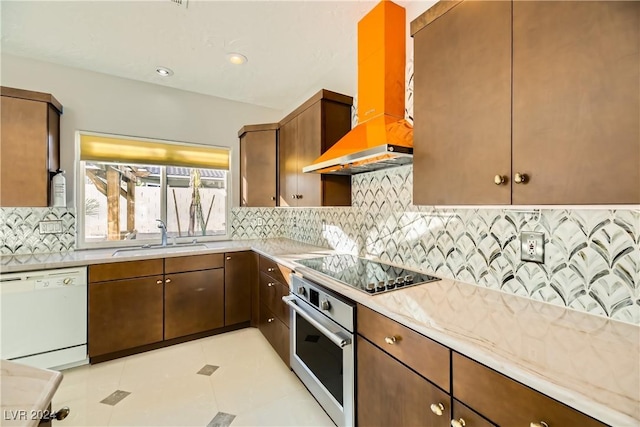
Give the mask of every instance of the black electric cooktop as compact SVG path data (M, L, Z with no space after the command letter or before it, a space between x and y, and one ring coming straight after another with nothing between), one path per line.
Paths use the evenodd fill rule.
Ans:
M434 281L441 279L426 274L350 255L332 255L316 258L296 260L300 264L332 278L346 285L371 294L376 294Z

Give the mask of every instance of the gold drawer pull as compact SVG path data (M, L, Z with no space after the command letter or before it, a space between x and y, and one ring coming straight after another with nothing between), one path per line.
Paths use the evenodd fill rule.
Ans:
M268 270L266 271L270 272L274 272L276 269L272 267L270 267L266 269Z
M271 282L270 281L267 285L268 285L268 287L276 286L275 285L275 283Z
M465 427L466 425L466 423L463 418L458 419L460 420L455 420L455 419L451 421L451 427Z
M161 284L164 282L161 280L157 280L156 282L157 284Z
M505 183L506 181L505 177L501 175L495 175L494 179L494 183L497 185L500 185Z
M274 318L271 318L267 319L267 322L270 323L274 321Z
M390 345L394 345L399 339L399 337L393 336L389 336L385 337L385 342Z
M430 405L430 408L433 413L438 416L442 416L445 409L444 405L441 403L434 403Z
M549 427L547 423L543 421L539 421L541 422L532 422L530 423L530 427Z

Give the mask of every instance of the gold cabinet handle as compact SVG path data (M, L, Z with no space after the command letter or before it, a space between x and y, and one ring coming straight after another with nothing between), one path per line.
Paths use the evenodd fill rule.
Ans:
M157 280L156 282L157 284L161 284L164 282L161 280Z
M231 256L226 256L226 260L231 260Z
M274 318L271 318L267 319L267 322L269 323L273 322Z
M543 421L539 421L541 422L532 422L530 423L530 427L549 427L547 423Z
M505 177L501 175L495 175L494 179L494 183L497 185L501 185L505 183L506 181Z
M444 412L445 408L443 404L441 403L434 403L430 405L430 408L433 413L438 416L442 416Z
M275 268L271 267L267 268L267 271L270 272L274 272L275 270Z
M526 174L516 173L515 172L514 178L514 182L517 184L525 183L528 181L528 177Z
M269 286L267 287L271 287L275 285L275 283L271 282L270 281L267 285Z
M385 342L390 345L394 345L398 340L399 339L395 336L389 336L385 337Z
M292 199L296 199L297 197L295 196L298 196L294 194L293 196L292 194Z
M165 283L171 283L171 279L169 278L168 277L165 281Z
M455 420L455 419L451 421L451 427L465 427L466 425L466 423L463 418L458 419L460 420Z

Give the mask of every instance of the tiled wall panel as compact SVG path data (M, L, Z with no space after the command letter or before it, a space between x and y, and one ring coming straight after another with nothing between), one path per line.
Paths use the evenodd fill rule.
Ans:
M73 251L75 245L76 223L74 210L65 208L0 208L0 255L14 255L63 252ZM60 220L62 225L62 233L52 234L40 234L39 227L39 221Z
M439 276L454 279L633 323L640 324L640 212L632 209L545 209L538 211L481 208L463 209L446 209L412 205L412 165L382 171L357 175L352 178L352 207L330 208L234 209L233 224L233 238L275 237L280 236L363 256L372 256L387 261L421 269ZM519 234L523 231L539 231L545 234L545 264L520 261L520 245ZM265 224L281 222L281 226L253 226L260 216Z

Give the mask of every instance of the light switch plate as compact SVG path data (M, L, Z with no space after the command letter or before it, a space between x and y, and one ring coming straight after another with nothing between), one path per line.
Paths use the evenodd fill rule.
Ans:
M526 231L521 233L520 239L521 241L521 260L539 263L544 263L544 233L538 232L532 232Z
M39 234L60 234L63 232L62 221L60 220L50 220L46 221L39 221Z

